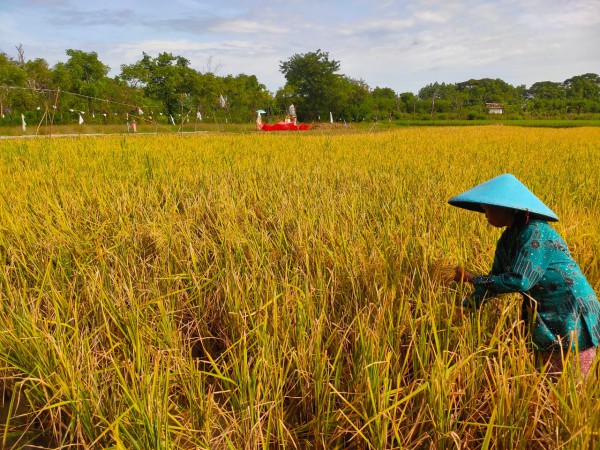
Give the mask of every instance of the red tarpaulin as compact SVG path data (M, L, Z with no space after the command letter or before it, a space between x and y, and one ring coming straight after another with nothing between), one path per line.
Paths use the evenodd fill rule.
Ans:
M271 125L263 123L261 113L266 112L263 110L257 110L257 118L256 122L258 130L269 131L303 131L311 129L313 123L307 125L302 123L298 125L296 120L295 113L295 108L293 113L294 114L290 113L291 117L287 116L285 121L281 121ZM289 106L292 110L293 105Z
M269 124L257 123L258 128L264 131L300 131L309 130L313 126L313 122L309 125L302 123L296 125L292 122L286 122L282 121L271 125Z

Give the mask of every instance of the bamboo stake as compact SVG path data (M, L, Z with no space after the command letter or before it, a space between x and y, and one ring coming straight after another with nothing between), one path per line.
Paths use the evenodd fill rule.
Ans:
M60 88L58 88L56 92L55 102L54 103L53 108L53 112L50 123L50 131L49 135L51 138L52 134L52 131L54 119L57 109L58 101L60 92Z

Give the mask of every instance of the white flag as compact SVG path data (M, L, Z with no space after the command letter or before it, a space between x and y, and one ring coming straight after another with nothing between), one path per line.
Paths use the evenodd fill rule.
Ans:
M81 114L79 114L79 125L83 124L84 122L84 120Z
M144 114L142 109L139 107L138 108L138 113L139 115L143 115Z
M175 125L175 123L174 119L172 115L169 116L173 125Z
M290 116L292 117L296 117L296 112L295 108L293 104L292 103L289 107L288 111Z
M334 123L332 114L330 111L330 123L333 123L333 121Z
M261 113L260 111L257 111L257 117L256 121L257 129L259 129L259 130L263 128L263 125Z
M202 121L202 115L200 111L198 111L197 114L197 119L200 121Z
M227 97L222 97L224 96L220 95L219 102L221 107L223 108L227 107L226 106Z
M25 121L25 117L23 113L22 116L22 130L25 131L26 131L26 127L27 125Z

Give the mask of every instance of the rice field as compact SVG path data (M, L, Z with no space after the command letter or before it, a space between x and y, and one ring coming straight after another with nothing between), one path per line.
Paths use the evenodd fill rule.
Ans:
M513 173L560 216L556 225L595 290L600 293L600 128L553 129L489 126L485 127L409 128L390 132L338 134L211 134L191 136L124 136L0 141L0 380L4 398L0 419L1 448L154 449L580 449L600 446L600 388L597 371L585 382L568 370L555 381L534 361L519 316L519 296L503 296L473 314L458 307L470 288L445 281L445 266L457 263L476 273L488 272L500 230L490 227L482 215L448 206L448 198L501 173Z

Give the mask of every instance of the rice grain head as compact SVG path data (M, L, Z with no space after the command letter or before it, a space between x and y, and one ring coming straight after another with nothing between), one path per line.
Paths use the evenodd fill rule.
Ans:
M449 285L454 279L456 272L456 263L452 260L446 257L439 257L433 262L432 269L432 276L434 280L438 280L440 282L444 285Z

